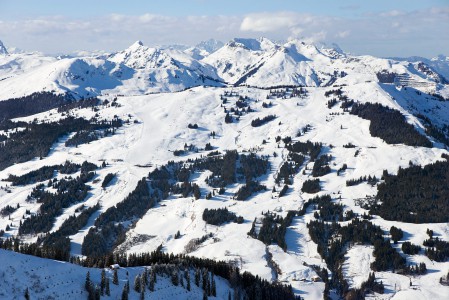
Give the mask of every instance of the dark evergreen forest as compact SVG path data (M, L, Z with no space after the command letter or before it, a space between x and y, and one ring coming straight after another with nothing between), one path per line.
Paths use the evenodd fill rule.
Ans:
M352 107L350 113L370 121L369 129L372 136L382 138L387 144L403 144L413 146L432 147L432 143L424 136L417 132L413 125L409 124L400 112L377 103L355 103Z
M377 198L381 203L372 207L371 214L377 214L386 219L391 220L414 223L428 223L449 222L449 186L448 182L449 174L449 162L445 161L440 161L423 167L419 166L411 166L405 169L399 168L397 175L391 175L384 171L383 177L384 181L378 185Z

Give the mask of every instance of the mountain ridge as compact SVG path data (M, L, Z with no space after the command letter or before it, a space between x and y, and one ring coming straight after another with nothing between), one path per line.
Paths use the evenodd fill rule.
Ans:
M105 85L99 82L91 82L89 87L82 83L68 82L62 77L57 78L52 75L54 72L62 74L71 72L69 63L51 62L52 57L45 57L46 62L51 64L46 68L42 66L39 77L49 78L49 81L33 80L34 84L23 88L18 82L31 80L19 78L28 75L6 68L8 64L13 64L23 69L24 58L30 54L17 54L6 56L0 62L0 68L6 71L0 84L3 90L0 94L0 98L6 99L42 91L71 92L78 97L86 97L104 94L139 94L178 91L200 85L244 85L264 87L288 85L295 86L317 86L338 80L333 73L343 74L357 68L361 70L368 65L373 69L371 79L379 72L395 73L400 76L407 75L411 82L419 82L414 87L419 89L425 85L437 92L441 90L443 95L447 97L448 91L441 83L447 82L449 75L449 61L442 59L424 60L412 57L409 61L402 59L387 59L377 58L373 59L368 56L354 56L346 54L337 47L326 48L322 46L318 48L312 44L306 44L299 40L292 40L284 44L275 43L265 38L253 39L242 39L236 38L223 45L215 40L209 41L211 52L200 47L183 50L147 47L139 40L126 49L112 54L95 56L96 64L111 65L105 70L99 71L109 81L120 81L115 85ZM92 66L90 71L82 67L74 77L87 79L86 72L95 72L96 66ZM76 58L92 63L92 58L80 56ZM413 69L406 69L409 63L417 63ZM70 61L70 57L58 57L60 61Z

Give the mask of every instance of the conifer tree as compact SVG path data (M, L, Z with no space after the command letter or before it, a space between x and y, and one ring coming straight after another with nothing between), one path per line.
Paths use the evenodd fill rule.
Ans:
M100 287L97 285L96 285L93 291L94 296L95 300L100 300L101 296L101 294Z
M105 290L106 295L109 296L110 296L110 284L109 279L110 278L106 277Z
M106 276L105 271L106 270L102 269L101 276L101 284L100 282L101 295L104 295L104 291L106 286Z
M114 269L113 278L112 283L116 285L118 285L119 281L118 283L118 273L117 269Z
M144 281L146 287L148 284L148 269L146 268L144 268L144 273L143 271L142 277Z
M202 286L203 290L207 293L208 296L210 296L210 285L208 273L207 269L203 269L202 272Z
M128 300L128 295L126 282L125 284L122 291L122 295L121 299L124 300Z
M140 288L141 292L143 290L145 290L146 285L145 278L144 274L143 273L140 277Z
M145 289L143 286L140 293L140 300L144 300L145 298Z
M234 290L234 300L239 300L241 299L240 295L240 291L241 290L238 289Z
M128 279L125 285L127 294L129 294L130 290L130 286L129 281Z
M134 282L134 289L136 292L140 292L140 286L141 288L140 282L141 284L140 275L136 275Z
M188 271L187 269L185 274L186 274L185 278L186 276L187 285L186 287L189 292L191 290L190 275L189 269Z
M211 295L215 297L216 297L216 284L213 273L212 275L211 282Z
M195 285L199 287L200 279L200 272L198 268L196 268L195 271Z
M149 289L150 291L154 291L155 285L155 275L153 267L150 272L149 286Z
M24 294L24 296L26 300L30 300L30 297L29 290L27 287Z
M90 290L91 284L90 276L90 272L88 271L86 275L85 284L85 290L88 291Z
M172 272L171 277L171 281L173 285L178 286L179 282L178 273L176 269L176 267Z

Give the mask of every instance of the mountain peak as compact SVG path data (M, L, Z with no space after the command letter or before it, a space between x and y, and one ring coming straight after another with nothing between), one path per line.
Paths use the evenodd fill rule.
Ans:
M441 61L446 62L444 61L449 61L449 57L446 56L442 54L439 54L439 55L431 60L436 61Z
M212 53L224 46L224 43L222 42L211 38L211 39L204 41L202 41L195 46L196 48L207 51L208 53Z
M240 44L249 49L254 51L258 51L262 50L260 41L256 39L244 38L235 38L234 41L239 44Z
M143 42L139 40L138 40L132 44L128 49L137 49L143 46L144 46Z
M276 46L277 45L267 38L262 37L257 39L251 38L235 38L226 44L229 46L232 47L240 47L253 51L259 51L270 50Z
M8 55L8 52L6 48L0 39L0 55Z

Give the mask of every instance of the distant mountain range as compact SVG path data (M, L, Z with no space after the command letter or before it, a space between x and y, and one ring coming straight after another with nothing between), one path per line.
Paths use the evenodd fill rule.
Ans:
M9 54L3 44L0 45L0 99L22 96L41 91L53 91L57 93L70 93L76 98L108 94L139 94L177 91L196 86L244 86L264 87L285 86L325 86L335 82L343 74L356 75L364 80L377 80L376 75L380 73L392 73L410 78L410 82L425 83L431 88L444 94L445 87L438 84L446 82L449 75L449 65L448 58L443 56L433 59L415 57L402 59L398 58L386 59L369 56L354 56L346 54L337 46L333 48L325 48L295 40L280 45L265 38L255 39L243 39L237 38L225 44L215 40L203 42L194 47L171 47L153 48L145 46L139 41L122 51L108 55L94 55L71 57L47 57L37 53L25 53Z

